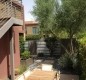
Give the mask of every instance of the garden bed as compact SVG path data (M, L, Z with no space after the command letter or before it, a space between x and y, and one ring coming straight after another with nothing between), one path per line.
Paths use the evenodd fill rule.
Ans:
M15 80L26 80L31 73L31 72L32 71L28 70L26 71L22 74L18 76L17 76Z
M25 60L21 60L21 65L25 65L28 66L32 64L33 64L33 59L31 58Z

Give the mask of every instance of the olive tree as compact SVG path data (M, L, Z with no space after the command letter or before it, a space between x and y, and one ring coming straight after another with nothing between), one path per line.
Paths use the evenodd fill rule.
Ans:
M36 5L32 8L35 10L32 11L33 15L37 18L36 19L39 23L40 29L42 34L46 34L45 33L47 34L49 32L50 32L48 27L49 27L50 22L51 24L51 20L50 20L52 15L53 15L55 3L55 0L34 0L35 4Z
M68 35L69 40L70 38L70 52L71 54L74 53L73 46L73 39L77 33L81 31L82 30L84 29L82 28L86 26L82 26L84 19L85 21L86 15L86 0L62 0L61 3L62 4L58 7L56 7L56 13L55 18L56 24L55 22L56 26L53 27L58 27L58 30L60 28L62 30L66 30L66 31Z

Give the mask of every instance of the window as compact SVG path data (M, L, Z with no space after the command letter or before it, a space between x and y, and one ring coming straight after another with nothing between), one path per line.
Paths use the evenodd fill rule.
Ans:
M33 34L38 34L38 28L37 27L33 27L32 30Z

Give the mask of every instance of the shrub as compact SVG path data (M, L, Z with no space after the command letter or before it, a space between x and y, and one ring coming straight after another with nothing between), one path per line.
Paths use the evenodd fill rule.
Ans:
M19 67L15 69L15 75L19 75L23 73L25 71L26 71L27 68L26 65L20 65Z
M69 54L65 53L65 54L61 56L63 57L60 57L59 61L58 59L58 64L63 68L68 69L72 69L73 63Z
M81 65L81 72L82 72L80 76L80 80L86 80L86 32L82 32L84 33L80 33L78 37L79 45L79 58L80 58L79 62Z
M37 40L41 38L41 35L27 35L26 38L26 40Z
M68 54L66 53L61 57L60 58L58 61L58 63L61 67L61 68L66 70L71 71L76 74L81 74L81 66L79 60L79 54L76 53L71 55L72 54Z
M23 51L25 52L21 53L21 59L28 59L30 56L30 51Z
M86 46L84 45L82 46L81 44L80 49L80 61L79 61L81 64L82 74L80 75L81 79L82 80L86 80Z
M20 49L20 53L24 52L24 40L23 36L21 36L19 37Z
M20 68L20 70L19 74L21 74L27 70L27 69L26 65L22 65L18 68Z

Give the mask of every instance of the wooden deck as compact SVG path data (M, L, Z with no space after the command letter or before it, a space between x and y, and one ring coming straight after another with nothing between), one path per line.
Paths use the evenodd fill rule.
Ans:
M57 77L56 76L57 72L55 71L48 71L38 70L34 70L30 76L29 76L27 80L55 80L53 79Z

